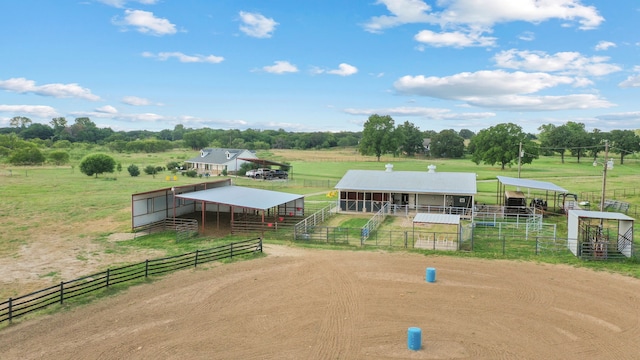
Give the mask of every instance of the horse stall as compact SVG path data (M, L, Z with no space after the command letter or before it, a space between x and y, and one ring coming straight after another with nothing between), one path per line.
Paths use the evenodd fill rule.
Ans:
M570 210L568 213L568 237L567 245L570 251L576 256L586 260L604 260L629 258L634 256L633 231L633 225L634 219L622 213L576 210Z

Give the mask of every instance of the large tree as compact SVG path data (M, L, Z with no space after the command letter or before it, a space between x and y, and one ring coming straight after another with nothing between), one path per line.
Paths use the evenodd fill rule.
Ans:
M419 128L409 121L405 121L404 124L398 125L396 129L397 133L397 140L400 145L400 151L405 153L409 156L413 156L418 153L422 153L424 148L423 143L424 140L423 135Z
M115 169L116 164L115 160L111 157L105 154L92 154L86 156L81 162L79 167L81 172L89 176L93 176L94 174L97 179L98 174L107 173L113 173Z
M631 154L635 152L640 151L640 138L634 131L630 130L612 130L610 134L610 138L613 152L618 152L620 155L620 164L623 164L625 155Z
M394 152L397 148L397 142L395 136L394 120L388 115L382 116L375 114L370 116L366 122L365 121L361 142L360 140L359 150L362 155L375 155L379 161L382 154L390 152Z
M561 155L561 162L564 163L564 156L566 151L570 146L568 140L571 136L569 128L565 126L556 126L551 124L539 126L540 134L539 133L540 141L540 145L544 150L556 152Z
M430 149L431 156L445 158L461 158L464 154L464 138L455 131L451 129L447 130L443 130L439 133L431 138Z
M479 131L477 135L472 138L470 142L469 149L472 154L472 161L478 164L482 162L489 165L500 164L503 171L507 165L509 166L518 161L520 144L522 144L523 153L520 159L522 164L527 164L532 162L538 155L538 146L523 132L521 127L512 123L499 124L489 128Z
M591 136L585 129L585 124L568 121L564 126L567 128L570 135L567 140L570 150L571 154L577 157L577 162L579 163L582 156L587 153L587 149L593 145L593 141Z
M32 120L27 117L19 116L17 116L10 119L10 126L15 127L19 127L23 129L27 127L32 124Z

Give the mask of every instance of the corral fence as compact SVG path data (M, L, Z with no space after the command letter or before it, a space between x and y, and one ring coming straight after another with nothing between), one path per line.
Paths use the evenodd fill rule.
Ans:
M294 225L294 240L309 240L316 231L323 227L320 225L338 213L338 206L336 202L332 202L315 212L311 215Z
M132 283L148 277L157 276L206 263L224 259L230 259L241 255L262 253L262 238L252 239L169 257L161 258L112 269L68 281L63 281L56 285L14 298L10 298L0 304L0 323L7 321L11 323L14 319L56 304L62 304L71 299L108 288L117 284Z
M363 243L369 238L370 234L374 233L384 221L386 217L389 212L390 205L389 201L383 205L383 206L379 211L375 213L371 219L362 227L361 234L362 239L361 240Z
M611 211L622 212L633 217L638 218L640 215L640 209L637 205L633 205L623 201L623 199L630 198L640 195L640 188L624 188L622 189L607 189L605 192L605 211ZM602 192L590 191L592 192L580 192L579 197L580 201L585 201L590 203L590 207L595 209L599 208L599 205L602 198Z
M168 231L176 231L176 240L179 241L185 240L198 234L198 222L196 219L180 218L165 218L165 219L134 228L134 237L142 236L154 233Z

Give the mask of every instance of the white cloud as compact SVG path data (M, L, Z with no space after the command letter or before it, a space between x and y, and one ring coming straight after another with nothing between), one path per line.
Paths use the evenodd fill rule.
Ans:
M94 101L101 100L98 96L92 94L90 90L82 87L75 83L65 84L56 83L41 85L36 85L35 81L22 78L13 78L6 80L0 80L0 89L20 93L31 93L43 96L50 96L58 98L79 98Z
M317 67L313 67L311 71L314 74L320 74L324 73L343 76L349 76L357 73L358 69L350 64L344 63L340 63L337 69L328 70Z
M151 104L151 102L147 99L134 96L127 96L122 99L122 102L128 105L137 106L146 106Z
M180 52L162 52L155 54L148 52L143 52L142 55L144 57L156 58L161 61L165 61L171 58L175 58L179 61L183 63L219 63L224 61L224 57L217 56L213 55L187 55Z
M500 96L514 94L528 94L559 85L569 85L575 82L573 78L565 76L556 76L544 73L508 72L501 70L489 71L465 72L445 77L403 76L393 84L400 93L427 96L445 99L457 99L461 100L479 96L483 97Z
M95 109L96 112L102 113L113 114L117 114L118 112L118 110L114 107L110 105L106 105Z
M437 21L436 17L428 14L432 8L422 0L378 0L375 4L383 4L392 15L386 15L374 17L364 25L365 30L370 32L377 33L387 28L393 27L410 23L429 23Z
M435 47L463 47L480 46L482 47L495 46L496 38L482 36L481 33L463 32L459 31L435 33L435 32L428 30L423 30L414 36L415 40L422 43L428 44Z
M535 35L534 33L529 31L526 31L524 32L518 36L519 39L525 41L531 41L535 40Z
M521 0L517 1L509 0L450 0L442 3L449 5L440 15L441 19L447 23L462 24L471 24L483 26L492 26L497 23L520 21L538 23L553 19L558 19L568 21L577 21L582 29L592 29L598 27L604 20L595 7L582 5L580 0Z
M467 99L468 103L475 106L512 111L550 111L580 109L587 109L606 108L615 106L616 105L593 94L571 94L573 95L553 96L530 96L510 95L495 97L485 97L471 98Z
M97 0L100 2L113 7L119 8L123 8L127 2L127 0ZM156 4L159 0L136 0L136 2L147 5L152 5Z
M436 1L441 11L434 11L424 0L379 0L375 3L385 5L390 15L372 17L364 26L364 30L375 33L380 33L385 29L405 24L422 23L437 26L446 31L439 33L429 30L425 30L416 35L416 39L437 46L493 46L495 42L494 38L480 36L484 33L491 33L494 24L523 21L533 23L538 23L553 19L579 23L579 27L584 30L597 28L604 20L595 7L582 5L580 0L485 0L481 1L473 0L444 0ZM533 40L531 34L519 37L524 40Z
M130 26L135 27L140 33L155 35L159 36L177 33L176 26L166 19L155 17L153 13L151 12L140 10L131 10L127 9L125 12L125 18L121 21L117 18L112 21L115 25Z
M510 49L512 50L502 51L494 56L494 60L499 67L513 69L531 71L558 72L562 74L575 74L589 76L601 76L620 71L622 68L617 65L607 63L609 57L600 56L588 57L584 56L578 52L559 52L551 55L541 51L533 51Z
M297 67L287 61L275 61L275 64L271 66L264 66L262 69L267 72L272 73L278 74L289 73L294 73L299 71Z
M631 88L640 87L640 74L636 74L626 77L628 78L617 85L622 88ZM640 66L633 67L635 72L640 73Z
M332 70L327 71L328 74L333 74L343 76L349 76L357 73L359 71L356 67L346 63L340 63L338 69Z
M597 51L601 51L606 50L612 47L616 47L617 46L615 43L608 41L601 41L595 46L595 50Z
M244 24L240 26L240 30L249 36L259 38L270 38L275 30L275 27L279 24L271 18L268 18L258 13L253 13L241 11L239 14L240 18L243 23Z
M481 119L491 118L496 116L496 114L492 112L475 112L457 113L453 112L449 109L439 108L417 107L395 107L391 108L361 109L348 108L343 110L346 113L353 115L387 114L391 116L417 116L432 120L458 120Z
M427 96L436 98L463 101L467 104L474 106L517 111L531 111L577 109L600 108L613 106L613 104L592 94L577 94L558 96L542 96L530 95L540 91L563 85L579 86L589 84L589 80L564 76L558 76L545 73L507 72L500 70L494 71L480 71L473 73L461 73L446 77L404 76L394 83L395 88L402 94Z
M0 105L0 112L3 112L15 114L22 116L31 116L45 118L50 118L55 117L58 115L56 110L50 106L38 105Z

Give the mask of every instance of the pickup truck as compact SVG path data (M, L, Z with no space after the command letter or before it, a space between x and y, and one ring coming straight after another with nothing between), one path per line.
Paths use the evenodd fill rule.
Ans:
M271 178L271 170L267 168L257 168L253 177L257 179L266 179Z

